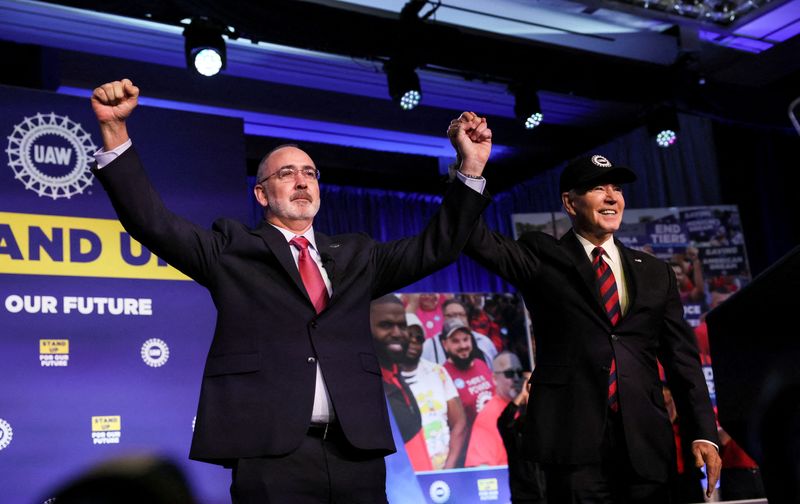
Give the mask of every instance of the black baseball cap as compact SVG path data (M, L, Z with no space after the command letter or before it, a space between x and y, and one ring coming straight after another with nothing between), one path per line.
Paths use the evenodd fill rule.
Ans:
M560 192L566 192L570 190L588 187L592 186L600 182L605 183L625 183L634 182L637 178L634 172L626 167L613 165L605 156L593 154L577 158L568 164L561 174L560 179Z

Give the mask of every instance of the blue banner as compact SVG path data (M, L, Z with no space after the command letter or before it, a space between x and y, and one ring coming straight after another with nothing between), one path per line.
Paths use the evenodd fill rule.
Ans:
M101 142L89 100L0 86L1 128L8 160L0 169L0 350L0 485L3 503L44 502L55 488L91 465L114 456L146 452L166 456L181 465L202 502L228 502L229 470L187 460L203 365L213 331L216 312L206 290L178 273L130 238L121 227L105 193L88 169ZM209 226L218 215L246 219L249 204L241 120L140 107L128 125L151 179L169 207L200 225Z

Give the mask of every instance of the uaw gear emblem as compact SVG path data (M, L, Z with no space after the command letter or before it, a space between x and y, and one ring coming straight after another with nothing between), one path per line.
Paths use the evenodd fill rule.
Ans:
M0 418L0 450L2 450L9 446L12 440L13 436L13 431L10 424L6 421Z
M612 167L612 164L608 159L601 155L595 155L591 157L591 162L597 166L605 168L609 168Z
M145 341L141 348L141 356L145 364L152 367L160 367L164 365L169 358L169 348L165 341L157 338L152 338Z
M6 150L8 157L8 166L13 170L15 179L20 181L26 189L36 192L38 196L55 199L68 198L83 193L92 183L92 176L90 170L90 157L97 149L90 136L79 123L74 122L67 116L61 116L52 112L48 114L39 113L31 117L25 117L23 121L15 125L12 133L8 138L8 146Z

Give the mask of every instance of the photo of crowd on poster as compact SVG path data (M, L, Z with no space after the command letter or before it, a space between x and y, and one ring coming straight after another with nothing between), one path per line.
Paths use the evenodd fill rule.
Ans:
M503 410L523 392L525 381L531 370L531 352L526 314L520 298L510 294L464 293L412 293L385 296L374 301L371 313L373 336L381 364L389 405L403 435L406 450L414 471L431 471L470 467L507 466L507 455L496 423Z

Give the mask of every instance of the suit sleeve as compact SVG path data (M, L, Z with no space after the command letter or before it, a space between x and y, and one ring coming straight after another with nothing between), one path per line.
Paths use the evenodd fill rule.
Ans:
M668 279L668 299L666 304L660 342L659 359L665 369L666 377L674 398L684 436L691 440L703 439L719 444L715 418L702 369L694 333L683 317L683 309L677 287L677 281L670 267L665 264L665 274Z
M472 233L465 248L466 254L487 269L519 287L524 281L532 279L535 275L540 263L533 250L527 243L523 246L522 241L516 241L500 233L491 231L487 226L485 221L481 218Z
M477 192L460 182L453 182L442 200L442 204L421 233L416 236L390 242L376 244L372 251L371 259L376 273L372 293L376 297L391 292L416 281L455 261L470 235L482 212L490 202L490 198Z
M210 265L219 254L223 239L222 234L205 230L168 210L148 179L135 148L131 147L103 169L92 170L107 192L120 221L127 232L151 251L188 276L202 284L206 284Z

